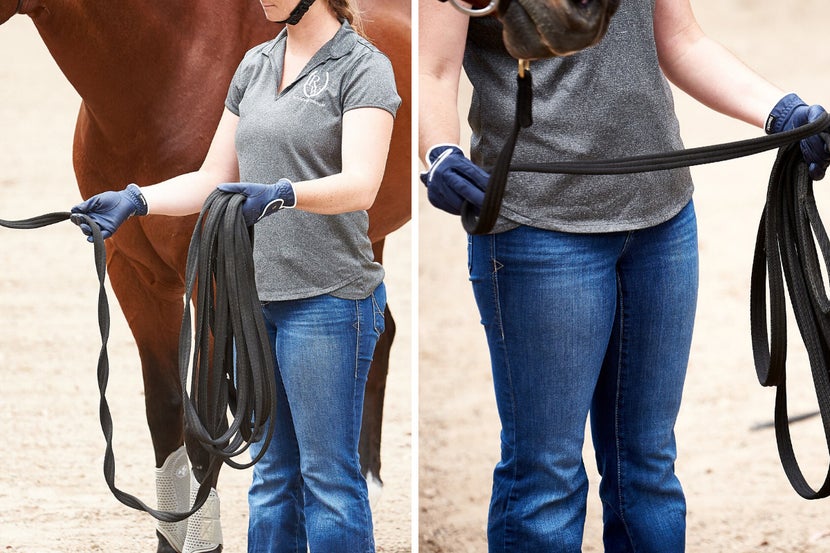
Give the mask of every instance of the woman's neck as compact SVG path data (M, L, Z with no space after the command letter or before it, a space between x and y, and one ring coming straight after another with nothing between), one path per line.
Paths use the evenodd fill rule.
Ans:
M327 0L318 0L310 7L308 11L298 23L287 27L287 47L295 55L311 57L327 42L336 34L342 24L328 5Z

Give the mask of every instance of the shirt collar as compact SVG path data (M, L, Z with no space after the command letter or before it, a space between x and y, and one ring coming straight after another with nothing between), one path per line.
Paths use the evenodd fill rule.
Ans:
M353 50L357 43L358 35L347 21L343 20L340 27L332 39L325 43L311 59L308 66L316 65L327 59L336 59L344 56ZM276 55L280 55L284 54L285 42L287 38L287 28L283 28L272 43L262 50L262 54L272 58Z

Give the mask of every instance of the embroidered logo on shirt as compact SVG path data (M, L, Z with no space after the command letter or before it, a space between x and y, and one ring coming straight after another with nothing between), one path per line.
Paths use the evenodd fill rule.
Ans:
M329 73L326 71L322 76L318 70L314 70L308 77L303 87L303 92L307 98L313 98L321 94L327 88L329 81Z

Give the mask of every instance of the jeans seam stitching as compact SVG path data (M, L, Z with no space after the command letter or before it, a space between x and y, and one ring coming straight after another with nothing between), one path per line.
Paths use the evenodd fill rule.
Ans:
M354 366L354 379L356 380L358 377L358 371L360 355L360 347L361 325L361 313L360 308L359 301L355 300L354 303L355 308L356 330L356 335Z
M517 437L515 429L516 425L515 418L515 400L511 365L506 351L507 345L505 337L500 301L498 271L505 266L496 259L496 245L497 235L493 235L491 239L492 281L492 288L494 307L494 314L498 327L502 347L510 394L510 402L513 433L512 438L514 448L518 449ZM505 509L506 514L510 512L516 480L517 465L514 463L511 479L510 490L507 494ZM506 552L508 545L508 528L510 517L505 514L505 522L502 547Z
M619 346L617 364L618 367L615 397L615 414L614 418L615 430L615 439L617 474L617 488L619 516L626 534L629 538L629 542L634 548L634 545L630 538L631 534L624 511L623 482L623 473L622 450L620 436L620 419L621 385L623 373L623 360L624 344L626 335L625 330L625 313L622 284L618 274L617 278L619 299ZM627 238L622 251L624 251L628 244L628 238Z
M359 393L358 379L359 351L361 340L359 331L356 335L357 343L356 347L357 353L355 367L355 377L352 388L352 405L353 425L349 428L354 429L354 424L358 424L361 419L358 412L361 408L357 400ZM371 517L370 511L367 512L366 505L368 505L368 496L361 510L361 514L363 518L363 528L369 528ZM351 442L359 446L359 437L360 429L358 426L357 436L351 436ZM364 535L364 546L367 551L371 549L368 535ZM359 304L359 300L354 303L358 308L358 313L360 313ZM360 470L358 460L358 471ZM361 491L366 488L361 487Z

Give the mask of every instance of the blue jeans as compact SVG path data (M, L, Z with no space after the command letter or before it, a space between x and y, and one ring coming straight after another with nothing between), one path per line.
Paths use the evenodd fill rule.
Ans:
M679 409L691 341L697 294L698 265L696 221L692 203L671 220L652 228L628 232L597 234L571 234L521 227L500 234L471 237L469 245L470 275L490 350L498 410L501 421L501 459L495 468L488 529L489 552L580 552L584 526L588 483L582 456L586 419L589 414L600 479L599 492L603 506L605 552L681 552L685 542L685 499L674 469L676 454L674 426Z
M308 546L312 552L374 553L373 527L366 483L360 471L358 450L365 386L376 342L384 328L385 288L383 283L365 300L346 300L327 295L292 301L267 302L262 306L277 362L277 412L274 436L263 458L254 466L252 484L248 494L250 514L248 536L248 553L306 553ZM259 452L261 444L251 446L252 456Z

